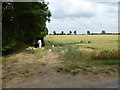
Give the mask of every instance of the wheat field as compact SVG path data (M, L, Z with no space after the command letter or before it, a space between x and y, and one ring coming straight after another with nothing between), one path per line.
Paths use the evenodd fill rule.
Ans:
M101 50L118 50L118 35L49 35L45 37L45 40L50 41L56 43L68 44L69 43L76 43L76 45L80 45L86 47L90 47L97 48Z

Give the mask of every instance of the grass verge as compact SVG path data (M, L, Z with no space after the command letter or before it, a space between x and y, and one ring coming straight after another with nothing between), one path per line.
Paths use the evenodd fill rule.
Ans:
M42 49L43 48L39 48L35 50L28 50L30 51L23 50L23 51L18 53L5 56L2 58L3 70L3 75L2 79L6 81L9 80L13 78L23 78L36 74L38 74L39 70L40 67L41 69L41 67L46 65L46 63L40 59L46 54L46 50Z
M61 65L57 66L56 69L57 72L68 73L72 73L70 74L75 75L79 73L87 74L91 73L92 74L98 74L103 73L110 74L108 73L118 72L118 65L120 65L120 62L117 60L63 60L61 63Z

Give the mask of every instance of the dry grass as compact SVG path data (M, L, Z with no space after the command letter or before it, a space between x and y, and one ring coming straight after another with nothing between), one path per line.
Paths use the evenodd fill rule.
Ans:
M102 73L109 74L113 73L118 72L118 65L119 63L120 65L120 63L117 62L119 61L117 60L63 60L61 63L61 65L57 66L56 69L57 72L67 73L71 73L71 74L75 75L79 73L88 74L100 74Z
M60 54L62 58L62 62L60 66L56 67L56 71L58 72L71 73L74 75L79 73L91 73L95 74L104 73L110 73L117 72L118 70L118 64L120 64L118 61L120 57L118 55L118 35L49 35L45 38L50 44L51 45L57 45L57 47L63 47L61 48L48 47L51 48L53 52L54 51Z
M45 40L50 41L56 43L68 44L69 43L77 43L82 41L84 42L79 44L81 45L87 45L85 46L90 45L92 47L98 48L104 50L110 50L108 49L114 50L118 50L118 35L49 35L47 36L46 36ZM89 42L90 40L90 44Z
M44 66L47 64L48 60L53 63L54 58L53 56L50 61L49 58L51 57L45 57L45 53L47 56L48 54L48 49L52 49L50 50L60 54L62 59L62 61L61 66L59 66L57 67L57 71L69 72L73 74L75 74L79 72L84 73L88 72L95 73L102 72L100 73L111 72L117 72L117 65L118 65L117 61L111 59L118 59L117 56L117 52L116 52L118 48L117 46L118 44L118 36L116 35L61 35L63 36L57 35L49 35L45 38L46 42L49 41L49 43L46 43L45 49L40 48L40 49L28 51L24 50L18 53L9 55L2 58L3 70L3 79L12 78L17 76L22 78L27 77L31 75L36 72L36 70L42 66ZM53 44L57 46L56 47L52 47L51 45ZM109 61L107 60L102 60L105 59L109 59ZM116 56L114 57L109 57L111 56ZM96 60L96 61L94 60L95 58ZM99 67L96 66L100 65L99 66ZM44 59L41 58L43 58L44 56Z
M36 73L37 73L38 68L42 67L40 66L45 66L46 64L45 62L41 60L44 55L45 55L46 52L47 51L41 48L40 49L27 51L25 50L24 50L21 52L13 54L6 56L5 55L2 59L3 69L3 75L2 79L5 81L9 80L13 78L21 78L21 79L32 75Z

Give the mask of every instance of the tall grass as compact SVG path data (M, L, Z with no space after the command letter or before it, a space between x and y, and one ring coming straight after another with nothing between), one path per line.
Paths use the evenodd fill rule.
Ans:
M110 60L111 59L116 60L120 59L120 57L118 55L118 51L100 51L98 55L98 53L94 53L92 54L92 58L95 59L100 60L98 59L103 60ZM95 52L95 51L94 50L94 52Z
M51 36L47 36L45 39L47 42L47 44L52 50L60 53L63 52L62 54L65 58L70 59L80 59L78 60L87 59L104 59L108 60L109 59L119 59L118 52L118 35L61 35L63 36L59 35L49 35ZM62 49L58 48L54 48L50 47L53 45L62 47Z
M57 43L61 44L59 43L64 44L75 43L73 44L80 42L79 44L82 45L87 45L85 46L90 45L91 47L98 48L101 50L118 50L118 35L49 35L45 37L45 40L56 43L57 45Z
M64 58L69 59L75 59L79 60L83 58L83 53L78 50L77 50L73 48L69 47L64 54L63 53Z
M70 73L74 75L78 74L79 73L90 73L94 74L105 73L117 72L118 71L118 67L116 66L120 65L120 64L118 61L120 58L118 55L118 40L117 35L110 36L108 35L102 35L94 36L88 35L90 36L84 35L79 35L75 36L73 35L67 36L61 35L63 36L56 35L58 36L51 35L53 36L47 36L46 39L48 42L47 44L51 50L55 52L60 54L62 58L62 60L61 65L57 66L56 69L57 72ZM52 47L52 45L53 45L57 46L58 48L55 47ZM59 47L63 47L61 48L60 49Z

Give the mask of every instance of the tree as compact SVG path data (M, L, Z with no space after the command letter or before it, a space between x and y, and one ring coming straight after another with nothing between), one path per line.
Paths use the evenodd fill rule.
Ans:
M61 31L60 35L61 33L61 35L65 35L64 31Z
M74 31L74 35L77 35L77 31Z
M72 35L72 31L69 31L69 34Z
M105 30L102 30L102 34L106 34Z
M90 35L90 31L87 31L87 34Z
M17 49L25 44L33 44L36 38L41 37L43 37L48 34L48 30L46 26L46 21L50 22L50 19L51 13L48 9L48 4L46 4L43 0L39 2L26 2L3 2L2 5L2 31L3 29L2 36L3 36L2 39L3 40L2 45L2 49L3 53L7 51Z
M53 31L53 35L56 35L56 31Z

